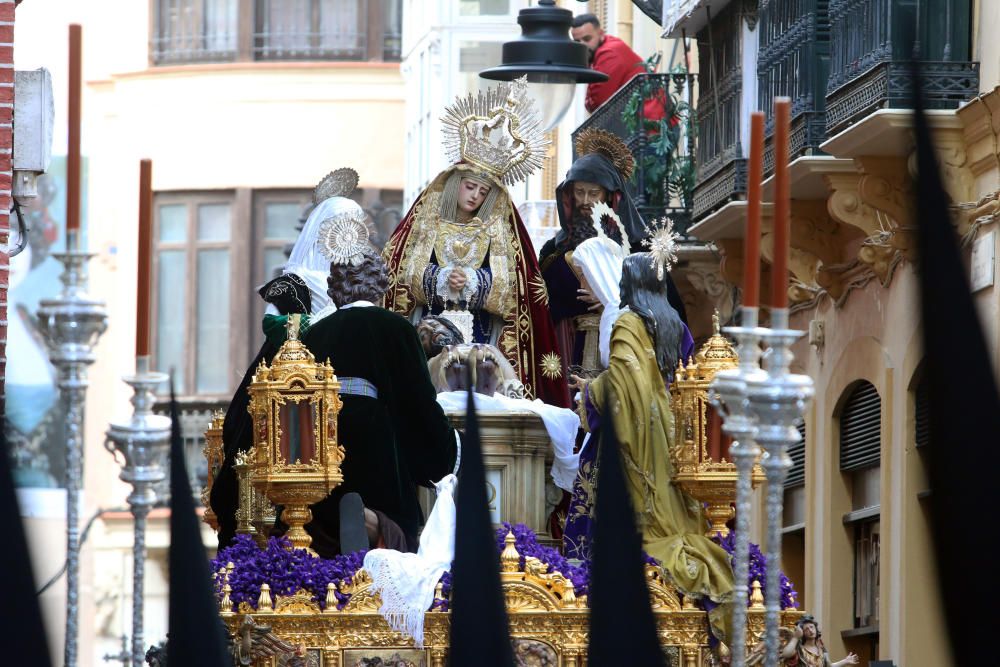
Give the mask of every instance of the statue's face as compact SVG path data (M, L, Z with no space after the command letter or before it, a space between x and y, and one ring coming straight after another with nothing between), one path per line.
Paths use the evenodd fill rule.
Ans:
M460 184L458 198L458 208L473 216L483 203L490 191L490 186L480 181L470 178L462 178Z
M807 639L815 639L817 635L817 629L815 624L811 623L804 623L802 626L803 637Z
M595 204L603 202L607 202L607 190L598 184L584 181L574 181L572 191L575 207L578 214L581 214L589 217Z
M417 324L416 329L423 348L427 357L430 358L439 353L444 347L455 343L452 332L436 318L427 317L423 319Z

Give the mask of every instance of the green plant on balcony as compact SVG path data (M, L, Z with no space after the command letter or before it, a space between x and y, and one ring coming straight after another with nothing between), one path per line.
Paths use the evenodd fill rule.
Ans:
M689 84L687 69L681 64L671 69L667 84L662 77L643 77L622 110L622 120L630 135L635 136L645 132L645 143L640 142L636 157L642 168L632 175L634 180L641 176L643 182L634 181L637 189L644 195L648 206L670 207L672 202L677 202L677 207L688 210L692 207L696 175L693 151L681 149L692 146L697 132L692 106L684 99ZM659 62L659 53L645 62L646 73L654 74Z

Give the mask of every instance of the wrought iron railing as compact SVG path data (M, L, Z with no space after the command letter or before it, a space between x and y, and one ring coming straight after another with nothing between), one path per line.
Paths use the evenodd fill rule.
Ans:
M401 53L401 0L155 0L153 35L151 41L151 59L154 64L172 64L253 60L376 60L399 61Z
M207 466L203 450L205 443L204 434L210 423L213 413L218 410L225 411L228 406L228 400L206 400L195 398L179 398L180 422L180 429L188 475L194 496L200 500L200 494L207 481ZM164 462L168 473L166 479L156 489L158 502L168 503L170 495L169 472L169 460ZM159 400L154 407L154 413L169 416L169 401Z
M921 61L925 104L929 108L954 108L978 93L978 63L971 62L970 28L972 16L971 0L922 0L916 3L909 0L829 0L831 35L830 71L827 86L827 132L833 134L878 108L905 108L911 105L911 81L908 62L914 53Z
M746 192L746 162L741 141L743 121L743 3L736 2L726 6L697 36L699 50L700 84L697 113L698 137L696 154L697 170L697 183L694 194L693 217L698 218Z
M765 112L767 121L767 138L764 160L765 173L771 173L774 167L773 136L773 97L786 96L792 99L790 153L792 158L815 152L826 137L825 99L830 55L830 30L828 0L761 0L759 10L759 45L757 64L758 86L758 107Z
M224 62L237 60L239 32L238 0L158 0L153 4L154 18L153 36L151 40L151 59L156 64L172 64L198 62Z
M670 73L640 73L620 89L573 132L574 142L580 133L591 128L606 130L621 138L635 157L636 169L629 183L629 191L647 224L665 216L672 220L676 231L683 235L690 225L693 201L695 124L692 116L692 101L696 96L697 76L681 71Z

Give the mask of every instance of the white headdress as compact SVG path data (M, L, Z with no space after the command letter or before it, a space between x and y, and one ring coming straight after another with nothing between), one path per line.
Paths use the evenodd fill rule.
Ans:
M549 142L544 138L539 115L527 93L527 78L522 77L513 81L502 83L474 96L459 97L446 111L442 118L443 130L443 142L448 159L453 162L462 161L482 170L501 183L509 185L524 179L542 165Z
M332 259L328 255L327 245L334 236L332 220L356 220L365 221L365 214L361 206L346 196L352 193L357 182L357 175L353 169L343 168L330 173L315 187L314 194L317 204L310 213L283 269L283 273L297 275L307 284L310 290L312 311L314 315L331 304L327 291L327 280Z

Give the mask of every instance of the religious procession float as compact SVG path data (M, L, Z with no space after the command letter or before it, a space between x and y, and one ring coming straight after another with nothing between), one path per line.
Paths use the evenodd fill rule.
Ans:
M672 666L696 667L730 662L732 646L759 661L770 579L774 618L786 629L801 619L792 585L750 544L748 562L734 568L734 509L764 477L754 453L743 470L744 498L736 497L741 473L730 454L731 441L712 396L721 379L739 377L741 356L719 329L696 350L670 277L674 237L668 224L645 227L624 186L633 168L628 148L610 134L594 131L576 145L577 159L557 195L561 232L541 249L540 263L506 188L540 165L544 143L522 79L461 99L447 111L444 121L453 164L428 185L381 253L370 247L363 210L349 198L358 178L349 168L335 171L316 187L315 204L282 275L260 289L269 306L264 324L267 339L225 414L216 415L206 433L205 520L219 532L220 548L214 564L220 615L231 636L235 664L276 667L442 666L449 663L452 590L451 566L456 544L456 488L466 452L481 452L500 577L517 665L587 665L592 520L601 441L613 428L645 552L645 579L660 644ZM478 443L466 440L467 406L475 397Z

